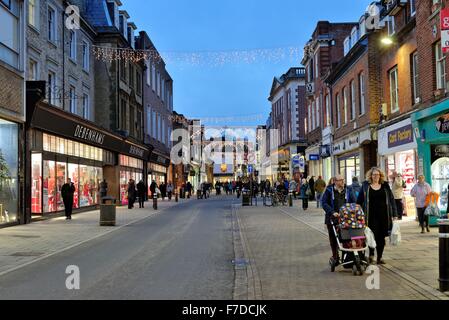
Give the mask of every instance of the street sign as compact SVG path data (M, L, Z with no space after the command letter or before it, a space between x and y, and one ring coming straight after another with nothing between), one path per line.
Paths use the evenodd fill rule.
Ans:
M300 156L299 163L299 167L302 172L305 170L305 158L303 155L301 158Z
M249 174L253 173L253 167L254 166L250 165L248 167L248 173L251 173Z

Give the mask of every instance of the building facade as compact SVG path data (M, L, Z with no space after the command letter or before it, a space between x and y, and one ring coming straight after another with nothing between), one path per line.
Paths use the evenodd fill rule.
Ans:
M129 179L139 180L143 179L146 161L149 156L149 148L143 144L142 85L143 64L138 61L128 61L124 59L106 59L98 54L98 49L107 47L113 50L133 50L133 25L120 18L119 1L72 1L80 10L80 24L70 29L66 23L68 18L66 2L49 0L29 1L29 17L27 45L28 56L27 83L27 152L30 156L27 162L27 186L30 196L27 200L27 214L29 218L39 218L45 215L58 214L64 210L60 187L70 177L76 188L73 206L76 211L95 207L100 203L99 184L104 178L108 184L108 195L117 199L120 204L127 204L127 186Z
M0 88L0 204L0 227L12 224L26 223L24 200L25 196L24 183L25 172L24 162L25 158L24 137L25 109L25 72L26 64L25 60L26 6L27 1L18 0L2 1L0 3L0 80L2 84Z
M272 105L272 129L276 130L279 138L278 145L278 165L273 168L279 175L290 179L294 176L295 170L299 171L301 169L294 166L292 159L298 155L304 155L307 145L306 133L304 124L305 114L305 68L292 68L279 78L275 77L271 88L269 100Z
M306 116L304 119L309 147L306 149L306 160L308 164L308 175L317 177L324 175L326 179L333 175L331 162L329 149L333 143L332 138L333 130L330 103L326 105L325 96L329 94L328 89L324 81L325 77L334 64L340 61L344 55L344 40L354 27L357 27L357 23L331 23L328 21L319 21L311 37L311 40L304 46L304 56L301 63L305 66L306 90Z
M147 182L149 186L154 179L159 186L162 182L166 183L173 182L174 171L170 161L170 152L172 144L171 135L173 128L173 123L172 119L173 111L173 81L166 69L165 64L151 40L145 31L141 31L136 40L136 45L138 49L150 52L149 58L145 62L145 68L143 82L144 106L144 122L145 132L144 137L145 143L153 146L153 149L147 170L148 170Z

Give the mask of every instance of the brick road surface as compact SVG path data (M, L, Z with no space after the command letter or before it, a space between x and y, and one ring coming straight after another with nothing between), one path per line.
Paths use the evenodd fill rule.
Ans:
M73 215L71 221L66 221L64 217L56 218L8 228L0 229L0 267L0 275L4 274L24 265L40 260L66 249L76 246L93 239L103 236L120 228L138 221L161 213L167 208L177 204L173 199L171 202L158 200L158 210L154 211L152 207L152 202L147 202L144 209L135 208L129 211L126 207L118 207L116 215L116 227L103 227L99 226L99 210L91 211ZM179 199L179 204L189 200L183 199Z
M380 268L380 290L368 290L365 285L368 276L354 277L350 269L331 273L328 263L331 253L322 209L316 209L316 203L310 203L310 209L305 212L300 208L301 203L295 201L294 207L238 207L237 214L242 235L247 247L245 254L250 263L250 267L254 275L249 286L253 285L261 290L261 295L248 298L277 299L340 299L344 297L363 299L389 299L404 300L427 299L448 299L448 297L436 290L438 286L438 239L437 230L433 229L431 234L421 235L415 222L401 222L403 241L399 247L387 246L385 254L386 266Z

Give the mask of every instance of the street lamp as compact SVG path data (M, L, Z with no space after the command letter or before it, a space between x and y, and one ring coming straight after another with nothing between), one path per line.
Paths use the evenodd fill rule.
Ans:
M390 45L393 44L393 39L392 41L391 37L388 36L381 39L382 44L386 45Z

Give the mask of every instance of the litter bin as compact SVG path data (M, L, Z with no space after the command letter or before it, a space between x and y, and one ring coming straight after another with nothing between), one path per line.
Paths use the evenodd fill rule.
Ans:
M116 199L112 197L104 197L101 199L100 212L100 226L115 226L116 224ZM109 204L106 202L110 202Z
M242 206L250 206L250 200L251 200L250 198L251 196L249 191L245 190L244 190L242 194Z

